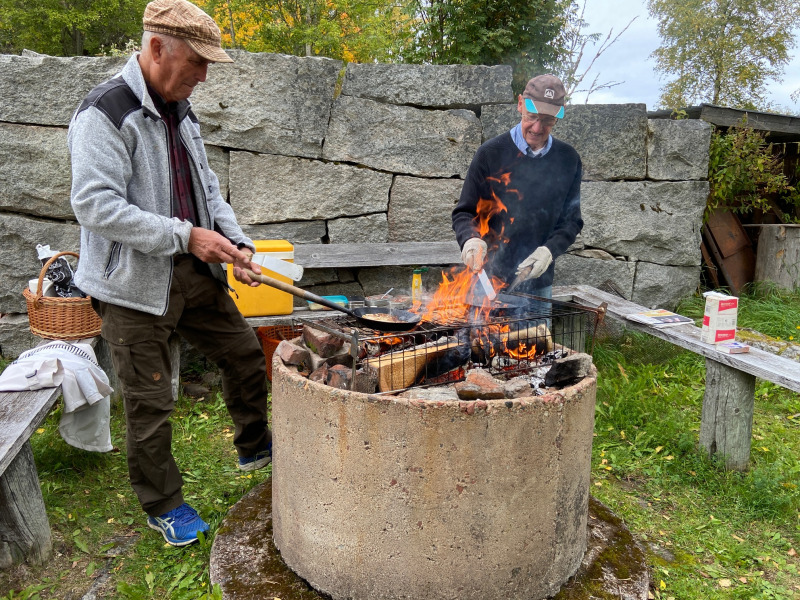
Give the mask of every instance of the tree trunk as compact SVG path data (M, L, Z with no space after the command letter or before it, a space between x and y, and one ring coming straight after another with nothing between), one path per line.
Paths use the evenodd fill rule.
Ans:
M755 274L755 281L770 281L782 288L792 290L800 285L800 226L782 225L766 225L761 227L757 248Z

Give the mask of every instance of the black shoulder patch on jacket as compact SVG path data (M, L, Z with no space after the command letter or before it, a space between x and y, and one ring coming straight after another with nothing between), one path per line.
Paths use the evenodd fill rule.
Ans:
M76 114L92 106L103 112L114 124L116 128L120 129L127 115L142 108L141 103L127 84L121 77L116 77L96 87L88 94L79 107Z

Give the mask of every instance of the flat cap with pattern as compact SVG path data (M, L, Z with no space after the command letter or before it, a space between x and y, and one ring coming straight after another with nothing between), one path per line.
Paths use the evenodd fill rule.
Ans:
M201 9L187 0L154 0L146 6L143 19L144 30L156 33L164 34L184 39L191 48L202 57L211 62L234 62L221 47L221 39L220 30L212 18Z

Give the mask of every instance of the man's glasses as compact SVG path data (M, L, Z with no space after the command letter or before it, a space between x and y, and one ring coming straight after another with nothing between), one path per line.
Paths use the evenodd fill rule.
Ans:
M523 121L529 124L534 124L538 122L545 128L550 128L554 126L556 122L556 118L551 116L535 114L531 113L525 113L522 117Z

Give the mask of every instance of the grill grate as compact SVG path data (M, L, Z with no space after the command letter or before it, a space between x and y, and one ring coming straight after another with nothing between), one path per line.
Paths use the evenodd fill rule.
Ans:
M379 393L397 392L413 386L432 386L463 380L470 368L482 367L496 377L507 378L527 373L559 356L574 352L587 352L591 355L598 311L575 304L515 293L514 297L534 299L535 310L500 305L488 313L457 322L435 323L424 320L411 331L385 333L366 327L354 318L346 315L310 320L298 319L307 326L320 329L349 341L353 360L353 385L358 375L376 378Z

